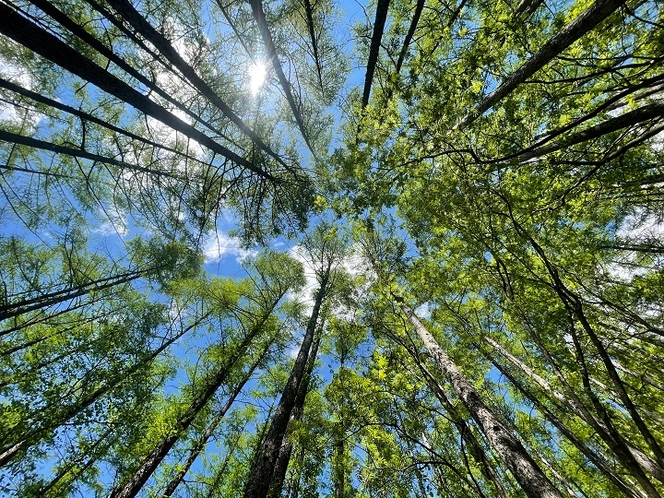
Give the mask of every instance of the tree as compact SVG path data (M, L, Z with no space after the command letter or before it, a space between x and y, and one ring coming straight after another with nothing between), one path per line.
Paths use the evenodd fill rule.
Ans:
M416 497L599 496L656 497L664 496L664 337L663 204L662 6L653 0L544 2L537 0L377 0L364 6L314 0L177 2L173 0L11 0L0 4L0 467L0 493L15 496L253 496Z

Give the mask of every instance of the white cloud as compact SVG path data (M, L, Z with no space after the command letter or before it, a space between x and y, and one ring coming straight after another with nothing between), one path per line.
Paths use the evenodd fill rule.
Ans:
M627 245L640 243L644 241L653 241L661 245L664 240L664 221L661 217L651 213L647 213L642 210L637 210L634 214L627 216L623 221L616 232L616 238L623 242ZM650 265L644 266L639 259L639 254L634 251L625 251L620 258L615 260L606 266L606 270L611 276L617 279L628 282L632 280L635 276L644 275L653 269ZM662 263L661 258L655 258L655 266Z
M242 245L241 240L237 237L232 237L221 231L217 231L206 238L203 247L203 251L206 263L214 262L218 262L228 256L235 256L236 261L240 263L249 257L256 255L257 251L250 249L245 249Z
M3 78L29 90L35 90L37 85L31 74L24 68L16 64L12 63L1 57L0 58L0 74ZM39 113L25 110L0 100L0 121L20 122L25 120L25 122L33 126L37 126L44 117Z
M431 316L431 307L430 303L427 302L417 307L414 311L417 316L418 317L422 319L429 319Z
M651 213L646 215L643 210L639 210L635 214L627 216L616 232L616 236L622 239L636 239L647 238L664 239L664 223L661 217Z
M128 231L127 218L125 213L114 208L104 209L99 217L107 219L92 231L106 236L111 235L117 235L122 238L127 235Z
M302 263L304 270L305 284L298 292L289 294L287 298L303 303L305 306L305 313L309 314L313 308L314 300L314 293L318 287L318 283L314 269L311 262L308 258L305 249L299 245L294 245L288 252L290 257Z

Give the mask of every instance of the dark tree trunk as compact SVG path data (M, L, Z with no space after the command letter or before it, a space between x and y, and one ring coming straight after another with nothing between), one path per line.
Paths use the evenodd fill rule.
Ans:
M178 53L166 38L158 31L126 0L107 0L109 4L143 36L155 46L194 86L201 94L218 108L227 118L264 151L286 167L280 156L275 152L248 126L242 120L214 91ZM254 172L264 175L261 169Z
M329 271L323 277L315 297L314 305L299 352L271 421L266 436L257 451L250 469L244 491L244 498L265 498L268 493L272 480L275 467L296 400L304 378L321 307L326 295L329 276Z
M406 56L407 52L416 30L425 4L425 0L417 0L415 11L405 38L397 61L395 70L397 74L400 72L401 68Z
M71 300L85 295L128 283L141 277L145 272L136 271L95 280L78 286L78 288L69 288L44 294L34 298L26 299L17 302L13 302L0 306L0 321L33 311Z
M389 8L389 0L378 0L374 25L366 71L364 85L362 101L362 109L368 105L374 74L378 59L379 51Z
M272 339L268 344L262 353L249 369L246 375L238 384L235 389L226 402L198 440L193 448L190 450L189 455L176 474L167 485L162 495L164 497L170 497L183 480L186 474L189 470L204 448L210 438L235 400L254 373L256 369L263 360L267 354L269 349L273 342Z
M289 426L292 421L299 421L303 417L305 402L317 356L318 349L322 336L322 325L312 345L307 364L305 374L299 389L291 415ZM276 462L268 495L271 498L279 498L281 495L291 457L293 444L286 436L283 442Z

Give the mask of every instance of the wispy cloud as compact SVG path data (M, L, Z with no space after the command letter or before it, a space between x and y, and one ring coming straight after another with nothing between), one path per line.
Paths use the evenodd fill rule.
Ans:
M228 256L235 257L236 261L240 263L249 257L256 255L258 251L251 249L247 249L242 246L241 240L237 237L230 236L222 231L217 231L207 237L203 246L203 251L206 263L215 262L219 262Z

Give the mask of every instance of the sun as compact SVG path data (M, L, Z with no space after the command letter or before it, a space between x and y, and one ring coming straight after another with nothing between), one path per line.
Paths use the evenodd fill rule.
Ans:
M256 95L259 91L262 86L265 82L267 75L267 68L264 62L257 62L256 63L252 63L248 70L248 74L250 82L250 86L252 95Z

